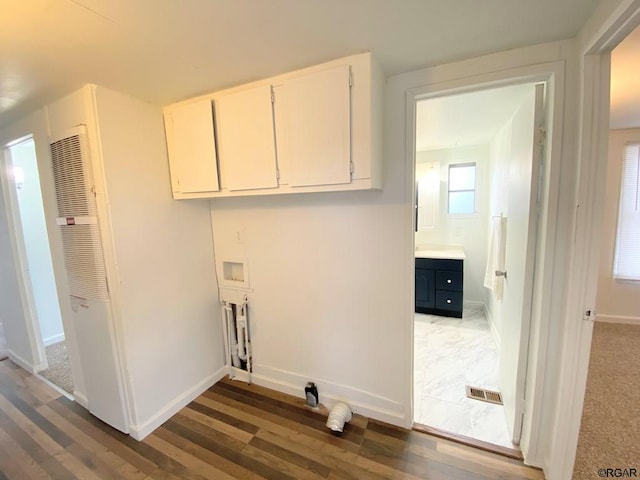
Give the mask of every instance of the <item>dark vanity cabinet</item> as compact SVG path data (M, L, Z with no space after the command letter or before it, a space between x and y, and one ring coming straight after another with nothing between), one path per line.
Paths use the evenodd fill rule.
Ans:
M450 259L415 258L415 312L462 318L463 304L463 260Z

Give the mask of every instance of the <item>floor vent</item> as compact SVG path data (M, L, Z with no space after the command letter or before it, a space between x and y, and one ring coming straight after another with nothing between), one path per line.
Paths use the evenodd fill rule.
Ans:
M470 386L466 385L466 396L469 398L483 401L496 404L502 405L503 403L501 394L498 392Z

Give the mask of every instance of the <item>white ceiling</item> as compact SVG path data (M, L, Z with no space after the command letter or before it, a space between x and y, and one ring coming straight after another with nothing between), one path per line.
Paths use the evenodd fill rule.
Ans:
M189 97L363 51L373 51L388 75L496 51L575 36L596 5L596 0L205 0L1 0L0 8L0 126L88 82L97 83L158 104L165 104Z
M424 100L417 103L416 112L416 151L461 147L466 146L488 144L493 140L499 131L513 115L521 104L524 97L533 88L531 84L504 87L457 95Z
M615 129L640 127L640 26L613 50L611 61L611 95L610 128Z

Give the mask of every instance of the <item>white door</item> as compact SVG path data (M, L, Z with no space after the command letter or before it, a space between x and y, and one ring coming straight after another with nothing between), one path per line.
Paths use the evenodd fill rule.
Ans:
M276 151L271 86L264 85L258 87L229 94L222 96L215 101L217 136L223 186L230 190L246 190L278 187Z
M544 84L536 85L512 119L511 152L509 171L507 227L505 245L505 269L507 273L504 282L500 352L500 383L508 426L514 443L518 444L520 440L524 410L524 397L530 325L537 228L537 212L538 176L542 147L537 145L538 132L544 121Z
M351 180L351 121L350 66L342 66L287 80L278 91L275 101L276 118L284 123L276 125L277 131L284 128L285 132L278 132L278 156L288 168L287 183L293 187L341 184L348 184Z

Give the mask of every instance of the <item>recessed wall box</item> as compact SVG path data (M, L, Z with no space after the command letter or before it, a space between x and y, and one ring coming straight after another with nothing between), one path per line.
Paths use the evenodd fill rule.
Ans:
M234 260L222 260L222 283L226 286L240 288L248 288L249 286L247 264L245 260L232 259Z

